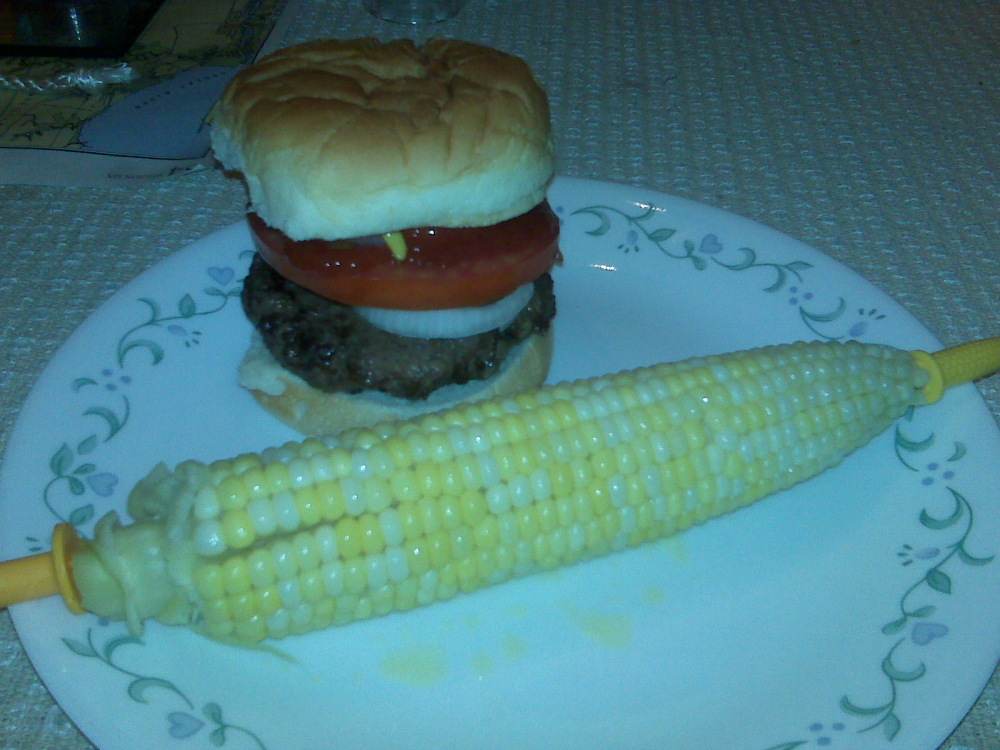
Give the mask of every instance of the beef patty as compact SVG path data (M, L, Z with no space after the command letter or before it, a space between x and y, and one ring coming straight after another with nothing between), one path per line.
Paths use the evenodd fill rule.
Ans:
M362 319L352 307L323 298L280 276L257 254L243 285L242 303L247 316L263 338L265 346L282 365L314 387L323 391L357 393L369 389L412 400L423 399L445 384L462 384L491 377L516 345L533 334L547 331L556 311L552 277L547 273L534 282L534 295L511 324L501 329L458 339L423 339L397 335L383 330Z

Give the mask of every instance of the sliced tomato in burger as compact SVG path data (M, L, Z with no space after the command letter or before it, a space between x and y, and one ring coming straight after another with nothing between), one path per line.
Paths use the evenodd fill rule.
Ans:
M251 213L248 218L257 248L264 260L286 278L315 293L343 304L404 310L448 309L483 305L503 297L550 270L559 258L558 243L559 221L547 203L542 203L527 213L492 226L471 228L423 227L402 231L408 249L404 258L398 260L383 242L368 240L317 240L295 241Z

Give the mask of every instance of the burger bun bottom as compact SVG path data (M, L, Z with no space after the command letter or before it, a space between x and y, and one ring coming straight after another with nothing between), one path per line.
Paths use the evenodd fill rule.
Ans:
M515 347L492 378L459 385L449 385L437 390L426 400L412 401L373 391L356 394L324 392L311 386L298 376L284 369L265 347L259 334L253 333L250 346L240 366L239 384L249 390L262 407L290 427L306 435L321 437L331 436L348 429L371 426L381 422L411 418L425 413L443 410L461 403L505 396L541 385L547 379L553 351L553 331L551 327L544 333L535 333Z

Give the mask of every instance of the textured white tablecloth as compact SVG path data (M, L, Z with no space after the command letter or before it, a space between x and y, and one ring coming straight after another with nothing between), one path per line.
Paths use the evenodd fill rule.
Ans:
M429 31L496 45L527 58L550 94L562 174L648 186L748 216L803 240L857 271L904 305L946 344L1000 333L1000 7L996 0L827 0L821 3L786 0L471 0L462 15ZM78 324L123 284L181 246L239 219L245 199L239 187L211 170L141 187L100 189L0 186L0 450L5 445L19 408L48 359ZM5 612L0 615L0 748L6 750L91 748L47 694L27 660ZM306 2L289 35L292 41L325 36L398 36L407 30L372 20L352 1ZM995 676L978 703L943 747L949 750L1000 748L1000 679ZM994 415L1000 415L1000 379L981 386ZM1000 619L997 606L984 615Z

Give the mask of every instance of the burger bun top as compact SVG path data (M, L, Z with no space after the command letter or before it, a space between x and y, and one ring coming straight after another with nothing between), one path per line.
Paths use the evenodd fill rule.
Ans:
M434 39L418 46L409 39L383 43L373 39L311 41L273 53L235 75L209 117L214 154L225 168L241 173L248 187L252 211L294 240L351 238L423 226L462 227L486 226L520 215L543 201L555 167L548 101L524 60L488 47L456 40Z

